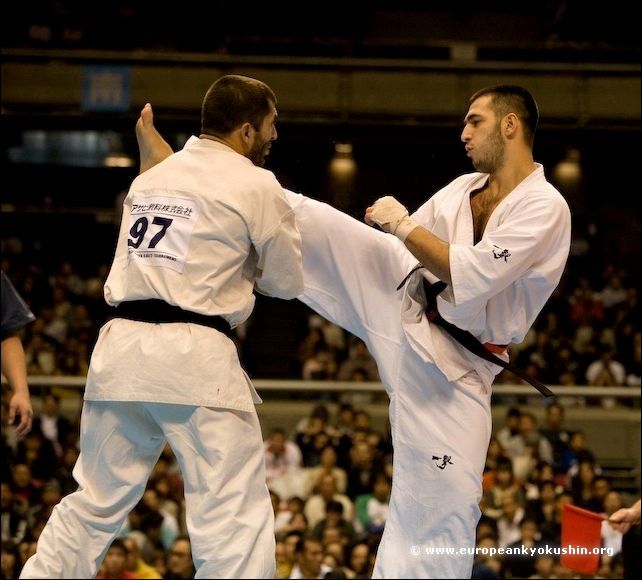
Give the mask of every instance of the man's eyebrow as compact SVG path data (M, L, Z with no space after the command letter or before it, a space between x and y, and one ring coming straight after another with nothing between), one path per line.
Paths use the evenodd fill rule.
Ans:
M478 120L482 118L482 115L481 115L477 113L471 113L464 118L464 123L467 123L473 121Z

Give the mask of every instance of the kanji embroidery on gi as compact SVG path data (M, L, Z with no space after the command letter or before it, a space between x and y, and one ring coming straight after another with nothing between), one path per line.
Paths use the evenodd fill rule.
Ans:
M508 249L503 249L499 246L493 245L493 254L495 259L499 259L503 258L506 263L508 258L508 257L512 256L511 255ZM494 249L496 248L497 250Z
M453 456L445 455L442 457L433 455L432 459L435 461L435 465L441 470L445 469L445 468L448 464L453 465L453 462L451 461L452 457ZM437 463L438 460L441 460L441 464Z

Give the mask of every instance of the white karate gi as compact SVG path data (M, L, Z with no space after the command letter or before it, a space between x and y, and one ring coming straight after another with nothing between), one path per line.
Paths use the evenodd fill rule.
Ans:
M390 418L394 448L394 473L389 515L374 570L374 578L463 578L471 576L483 470L491 432L490 387L499 367L472 355L441 329L427 322L421 278L423 273L432 283L436 278L424 270L414 273L401 291L395 288L418 262L399 240L353 219L327 205L287 191L287 197L294 209L303 244L304 294L301 299L320 314L363 339L377 361L379 372L390 398ZM452 284L438 299L438 307L445 319L473 333L480 341L501 344L520 342L560 280L570 247L570 213L564 198L546 181L541 165L498 205L488 222L482 240L474 246L470 192L480 187L488 176L478 173L461 176L436 194L412 216L415 221L449 243Z
M61 500L40 537L36 555L27 562L22 578L93 578L110 542L144 492L148 478L167 440L176 454L184 478L188 528L198 578L272 578L275 570L274 522L271 503L266 485L262 437L254 403L261 402L239 363L236 348L229 338L212 328L190 323L154 324L114 318L103 327L92 356L81 423L81 453L73 472L80 489ZM160 299L189 311L225 317L233 327L248 318L254 306L253 285L267 295L292 299L302 292L300 241L291 209L275 176L218 142L192 137L182 150L135 179L126 200L114 263L105 286L106 301L114 306L125 300Z

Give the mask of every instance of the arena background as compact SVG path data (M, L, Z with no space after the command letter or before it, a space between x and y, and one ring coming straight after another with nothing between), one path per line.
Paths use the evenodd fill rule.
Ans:
M363 6L332 0L308 6L304 3L240 4L221 0L204 4L186 1L171 9L151 2L111 2L98 5L73 1L19 3L2 21L2 266L43 323L36 338L30 329L23 337L28 348L35 409L40 410L44 393L60 395L62 415L77 423L86 359L107 311L100 298L100 285L113 253L122 196L138 170L133 128L141 106L152 101L159 129L176 148L199 129L199 106L205 90L222 73L246 74L268 82L279 98L279 138L266 163L285 187L327 201L361 219L365 207L378 196L394 195L412 210L457 175L471 170L458 138L470 93L488 84L513 83L529 87L539 103L541 118L534 154L571 205L574 221L573 244L565 279L537 323L531 342L515 350L516 360L551 385L565 385L566 428L583 431L601 469L628 502L640 493L640 341L638 291L640 280L640 219L637 211L640 150L640 50L638 30L629 5L619 0L594 8L577 1L551 1L523 8L507 2L373 2ZM334 415L340 403L348 401L370 413L373 428L387 434L387 403L379 385L362 372L336 383L342 362L351 358L350 336L329 351L336 367L312 359L319 353L304 347L318 322L302 304L258 297L255 313L237 338L244 366L260 388L265 403L259 410L265 435L278 425L294 439L298 423L320 402ZM626 380L616 387L614 404L603 390L586 391L586 369L607 346L626 368ZM503 376L494 400L495 430L502 428L507 409L513 404L543 420L544 404L510 376ZM556 351L568 348L570 358L559 361ZM39 362L39 348L51 354Z

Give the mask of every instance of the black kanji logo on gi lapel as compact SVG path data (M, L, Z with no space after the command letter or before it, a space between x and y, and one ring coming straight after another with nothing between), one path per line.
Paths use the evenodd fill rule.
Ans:
M493 245L493 254L495 259L499 259L503 258L506 263L508 258L508 257L512 256L511 255L508 249L503 249L497 245Z
M443 455L443 457L432 455L432 459L435 463L435 464L440 470L444 470L445 469L447 465L453 465L453 464L452 460L451 462L452 456L447 455ZM438 462L440 461L441 463Z

